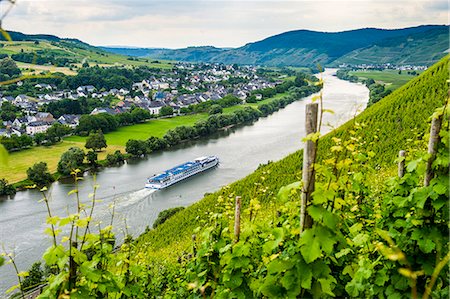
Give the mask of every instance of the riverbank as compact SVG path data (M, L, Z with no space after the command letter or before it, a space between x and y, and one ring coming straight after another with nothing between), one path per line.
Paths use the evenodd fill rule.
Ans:
M33 185L27 179L26 174L26 170L35 163L43 161L47 163L49 170L57 180L60 176L57 172L57 165L61 155L71 147L78 147L86 151L85 144L87 137L75 136L68 136L61 143L47 147L41 146L10 154L10 163L6 165L0 165L0 173L6 174L5 177L18 191L23 190L28 186ZM115 131L104 135L108 145L106 149L98 153L98 163L102 166L107 166L106 158L108 154L112 154L118 150L124 153L126 142L131 139L145 140L151 137L162 138L167 132L181 126L192 126L199 121L208 119L209 115L205 113L196 114L151 120L145 123L122 127ZM223 115L229 115L247 107L258 109L258 107L278 101L288 95L288 92L278 94L273 97L254 103L248 103L225 108L223 110ZM84 168L89 168L89 165Z

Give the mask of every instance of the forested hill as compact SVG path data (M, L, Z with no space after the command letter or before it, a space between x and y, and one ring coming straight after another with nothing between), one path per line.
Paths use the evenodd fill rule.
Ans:
M19 32L13 31L8 31L9 36L10 36L12 41L45 41L52 42L69 41L81 44L87 45L89 45L85 43L78 39L70 38L61 38L57 36L53 35L45 34L27 34ZM4 36L0 34L0 41L4 41L6 40Z
M255 64L277 66L290 65L294 66L331 65L339 63L366 63L370 64L385 63L423 65L431 65L444 56L449 44L448 26L442 25L425 25L409 28L388 30L384 29L368 28L339 32L321 32L306 30L296 30L269 37L263 40L247 44L243 47L232 49L224 49L212 47L192 47L174 50L166 49L150 49L102 48L108 51L133 56L147 56L157 59L161 59L198 62L220 62L230 64L234 63L245 64Z

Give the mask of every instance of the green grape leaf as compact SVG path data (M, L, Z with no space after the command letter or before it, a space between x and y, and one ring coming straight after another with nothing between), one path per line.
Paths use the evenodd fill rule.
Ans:
M435 248L435 244L431 239L427 238L425 238L418 240L418 243L417 243L420 249L425 253L430 253Z

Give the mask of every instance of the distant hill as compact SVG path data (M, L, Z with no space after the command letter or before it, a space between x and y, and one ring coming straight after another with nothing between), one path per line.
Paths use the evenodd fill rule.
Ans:
M28 72L39 72L43 71L58 72L62 72L69 75L74 75L85 61L90 65L146 66L160 68L171 68L172 65L163 61L154 61L149 58L136 58L108 52L100 48L88 44L77 39L65 38L61 38L53 35L39 34L25 34L20 32L8 31L13 42L6 42L3 36L0 34L0 59L8 55L18 63L19 67Z
M430 65L434 63L444 56L449 44L448 25L424 25L416 27L389 30L372 28L367 28L341 32L321 32L306 30L296 30L269 37L260 41L247 44L243 47L231 49L224 49L212 47L192 47L181 49L137 49L115 48L102 48L108 51L133 56L147 56L152 58L193 62L220 62L230 64L234 63L243 64L255 64L273 66L281 66L290 65L294 66L333 65L340 63L384 63L388 62L397 64Z
M442 26L429 30L395 38L390 38L379 41L367 47L355 50L337 59L334 63L336 65L343 63L355 64L370 63L375 60L381 63L403 64L424 65L430 65L434 63L444 56L449 47L449 26Z

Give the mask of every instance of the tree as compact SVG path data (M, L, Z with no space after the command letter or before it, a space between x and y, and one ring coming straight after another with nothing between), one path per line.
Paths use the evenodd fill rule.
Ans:
M96 152L94 151L88 151L87 155L86 153L86 158L87 160L90 165L95 167L97 164L98 156Z
M48 170L47 163L45 162L37 162L39 163L35 163L32 167L28 168L27 173L28 179L34 183L39 187L42 187L47 185L53 181L53 177L52 176Z
M222 113L223 110L221 106L219 105L215 104L211 106L209 110L209 114L211 115L215 114L219 114Z
M37 145L41 145L46 141L47 137L48 136L44 133L36 133L33 137L34 141L36 144Z
M21 284L22 290L26 291L27 290L39 285L44 281L44 272L41 267L41 262L35 262L31 267L29 271L28 270L28 274L22 282Z
M62 174L67 176L70 175L73 170L78 169L83 165L84 158L85 156L84 151L77 147L72 147L62 155L57 168L58 172Z
M159 213L157 218L154 223L153 226L154 229L165 222L171 217L180 211L181 211L186 208L182 207L174 207L176 208L171 208L164 210Z
M111 166L122 163L125 161L125 157L124 156L120 151L121 150L117 150L113 153L115 154L108 154L106 158L107 164L107 165Z
M147 145L145 141L131 139L127 141L126 146L126 152L132 155L132 156L139 157L146 154L147 152Z
M0 60L0 74L4 74L10 76L8 77L13 77L17 75L20 75L21 73L20 69L19 69L16 64L10 57Z
M159 115L162 116L166 116L173 115L174 110L173 109L173 108L169 106L165 106L161 108L160 111Z
M52 144L60 141L62 137L66 136L72 132L72 130L69 126L60 124L61 123L55 123L46 131L47 139Z
M296 87L300 87L308 85L308 83L305 79L305 75L303 73L299 73L296 77L294 81L294 83Z
M1 179L0 180L0 194L1 196L8 195L14 195L16 192L15 188L11 185L9 185L7 180L3 178Z
M96 133L92 132L90 134L86 141L85 147L88 149L92 149L94 151L99 151L103 148L106 148L107 146L106 140L101 130L98 130Z

